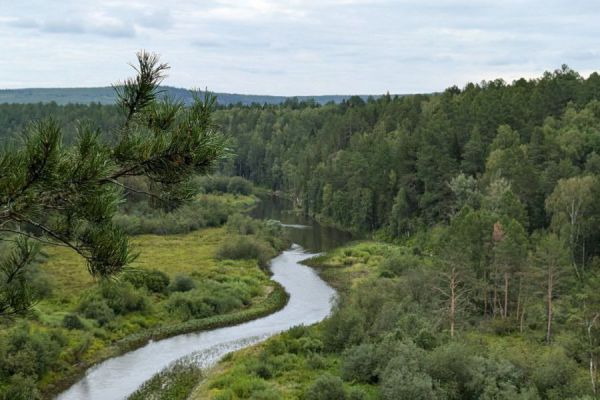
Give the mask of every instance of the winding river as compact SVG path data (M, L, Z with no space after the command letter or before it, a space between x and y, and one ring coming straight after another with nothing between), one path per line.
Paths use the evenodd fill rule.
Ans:
M252 345L289 328L301 324L308 325L322 320L330 314L335 292L310 268L299 263L321 252L337 246L350 239L348 235L334 229L319 226L316 222L285 212L287 204L280 200L264 199L252 213L255 218L276 219L282 222L295 244L271 261L272 279L280 283L290 295L289 303L281 310L271 315L238 325L203 332L180 335L150 343L138 349L107 360L89 369L83 378L57 397L57 400L108 400L125 399L147 380L174 362L185 357L193 359L203 367L210 367L227 353Z

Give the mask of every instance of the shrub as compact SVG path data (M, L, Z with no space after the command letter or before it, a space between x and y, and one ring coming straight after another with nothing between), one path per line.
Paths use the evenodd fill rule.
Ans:
M32 330L28 324L21 324L11 330L0 344L0 381L11 375L20 374L24 377L37 377L41 376L50 369L57 364L59 354L66 341L64 337L59 333L55 331L49 333Z
M186 292L191 290L196 287L194 280L190 277L186 275L177 275L173 280L170 286L170 291L175 292Z
M346 394L344 389L342 380L338 377L333 376L329 374L325 374L318 377L309 388L304 392L304 400L346 400Z
M110 308L105 300L101 298L95 297L84 299L84 301L79 305L79 310L85 318L89 318L95 320L102 326L113 320L115 316L114 311Z
M570 359L562 350L552 349L537 360L536 365L532 372L532 379L539 393L545 397L562 398L570 397L568 384L577 372L577 366L574 360Z
M377 381L377 370L378 362L375 350L375 346L371 344L361 344L345 351L343 355L341 368L342 378L348 381L354 381L368 383L373 383Z
M227 186L227 193L246 195L250 195L253 191L253 187L252 183L247 180L243 178L238 176L230 177Z
M434 391L431 377L424 373L418 372L412 372L407 369L401 369L388 371L383 375L380 387L382 400L431 400L437 398Z
M273 375L270 366L265 362L259 362L259 363L254 369L255 374L261 378L266 379L270 379Z
M168 311L178 316L183 320L188 320L194 318L203 318L215 315L214 308L207 304L204 297L195 291L190 292L177 292L170 296L165 306Z
M152 292L159 293L165 293L170 283L170 280L167 274L161 271L154 269L146 270L148 269L137 269L135 270L130 270L123 274L123 279L127 282L131 283L135 288L145 288Z
M85 328L80 318L75 314L68 314L63 317L62 324L63 327L70 330L75 329L81 329Z
M364 400L368 399L366 394L362 389L358 388L352 388L348 391L347 400Z
M0 388L0 400L40 400L42 397L36 386L35 379L31 376L24 376L20 373L11 376L6 387Z
M323 340L325 347L328 351L338 351L342 350L347 346L360 344L365 334L365 326L364 315L352 307L349 306L335 311L331 317L324 322L323 327Z
M256 259L262 267L266 267L271 256L274 255L274 251L253 237L239 236L232 240L224 242L221 245L217 250L216 256L220 259L231 259L235 260L242 259Z
M261 229L261 222L254 219L246 215L241 214L237 213L230 216L229 217L226 224L226 228L228 232L243 235L247 235L254 234L258 233Z
M207 176L194 179L194 184L199 192L208 193L228 193L245 195L249 195L253 193L253 185L250 181L238 176L229 177L216 175L217 176Z
M312 354L308 356L307 360L307 364L310 369L316 370L325 368L326 364L325 358L322 356L318 354Z
M100 291L101 295L105 300L108 306L113 310L115 314L122 315L132 312L141 311L146 311L149 307L149 303L147 297L142 293L135 290L131 284L127 283L118 283L106 282L101 285Z
M413 255L409 255L400 253L395 253L385 259L382 263L380 268L381 268L383 274L400 276L406 271L414 268L421 265L419 258Z

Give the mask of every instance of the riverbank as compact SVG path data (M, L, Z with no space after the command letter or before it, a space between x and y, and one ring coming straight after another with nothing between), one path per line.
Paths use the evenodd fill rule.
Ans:
M301 261L315 254L307 253L298 246L293 246L271 261L272 279L281 284L290 295L288 304L280 311L267 316L234 326L183 335L159 341L154 341L139 349L108 360L92 370L79 382L61 395L59 399L67 400L84 398L88 399L125 398L146 382L153 390L159 390L159 399L166 393L172 394L174 388L155 383L167 378L169 382L179 382L179 376L173 376L168 371L168 367L183 358L201 366L211 366L227 353L249 346L277 333L284 331L297 324L311 324L320 321L330 314L332 305L331 301L335 293L312 269L300 264ZM187 375L191 368L177 369ZM123 379L123 373L127 373L127 378ZM142 393L141 398L149 395ZM178 388L176 392L183 395Z
M340 355L323 353L322 333L323 322L312 326L295 328L274 337L261 344L230 354L212 369L206 372L205 376L188 398L194 400L242 399L260 395L269 400L301 398L309 384L323 374L336 374L340 367ZM343 299L354 288L377 277L380 265L391 250L391 246L387 244L363 241L355 242L303 261L307 265L316 270L321 278L338 291ZM346 386L347 391L363 391L368 394L374 392L360 383ZM363 399L375 399L374 395Z
M33 281L44 296L29 316L6 325L0 331L0 369L13 372L14 378L0 383L0 392L18 390L30 399L51 398L81 377L90 366L143 345L149 341L189 332L236 324L270 314L282 308L287 303L287 295L281 286L271 280L263 260L271 258L286 245L279 228L239 215L223 227L205 228L182 234L132 236L133 249L141 255L114 281L96 282L88 273L84 262L75 254L62 247L45 247ZM199 201L230 215L246 210L258 201L254 196L208 194L200 196ZM139 226L159 227L167 223L174 227L167 215L153 223ZM174 228L188 230L194 226L191 222ZM200 224L217 223L203 219Z
M455 335L451 334L447 308L438 298L436 287L444 291L444 276L440 271L440 261L434 256L422 254L409 247L376 242L356 242L305 262L319 271L322 278L337 289L341 296L340 304L328 320L307 328L294 328L259 345L231 354L212 370L194 390L192 400L246 399L264 392L269 400L292 399L386 400L444 398L506 398L526 400L592 398L589 373L584 362L578 363L574 360L579 348L575 336L564 330L555 332L556 340L549 344L544 342L543 326L529 324L522 332L506 329L506 322L498 318L465 318L463 312L457 315Z

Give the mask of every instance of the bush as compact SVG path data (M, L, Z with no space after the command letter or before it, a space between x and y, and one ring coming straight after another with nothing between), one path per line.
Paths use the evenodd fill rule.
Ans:
M569 384L572 380L573 376L577 373L577 366L574 360L565 355L563 351L555 349L551 349L536 361L535 366L532 372L532 379L539 393L546 398L566 398L572 395L569 391Z
M40 400L42 397L36 386L35 379L30 376L26 377L19 373L10 377L7 386L0 388L0 400Z
M138 269L134 270L130 270L123 274L124 281L131 283L136 288L145 288L154 293L164 293L166 292L170 282L169 276L164 272L154 269L146 270L148 269Z
M173 280L170 286L170 291L175 292L186 292L191 290L196 287L194 280L190 277L186 275L177 275Z
M217 250L216 256L220 259L231 259L235 260L244 259L253 259L258 260L260 266L265 267L267 266L270 259L274 254L273 250L253 237L240 236L229 241L223 242Z
M238 176L230 177L227 186L227 193L246 195L250 195L253 191L253 187L252 183L247 180L243 178Z
M344 389L342 380L338 377L333 376L329 374L325 374L318 377L309 388L304 392L304 400L346 400L346 394Z
M325 347L328 351L341 351L346 347L361 343L365 335L365 326L364 315L352 307L349 306L335 311L331 317L324 322L323 327L323 340Z
M203 318L211 316L215 314L214 308L207 304L205 298L201 294L194 291L189 292L177 292L170 296L165 306L168 311L176 315L184 321L195 318Z
M418 372L412 372L407 369L400 369L398 370L392 370L388 371L383 375L380 387L382 400L431 400L437 398L433 388L433 383L431 377L424 373Z
M230 216L229 217L226 224L226 228L228 232L242 235L246 235L257 234L261 229L261 222L250 217L249 216L237 213Z
M105 300L101 298L95 297L85 299L79 306L79 310L85 318L89 318L95 320L102 326L113 320L115 316L114 311L110 308Z
M347 396L347 400L364 400L368 399L366 394L362 389L358 388L354 388L350 389Z
M387 275L394 275L399 276L403 274L407 270L413 269L421 264L419 258L413 255L409 255L400 253L396 253L388 257L382 262L381 266L382 274Z
M259 362L259 363L254 369L255 374L261 378L266 379L270 379L273 375L273 374L269 365L265 362Z
M229 177L228 176L216 176L205 176L194 179L194 184L199 192L208 193L228 193L246 195L252 194L254 190L251 182L241 177L237 176Z
M81 329L85 328L80 318L75 314L68 314L63 317L62 324L63 327L70 330L75 329Z
M3 382L5 378L13 375L20 374L24 377L40 377L58 363L58 359L60 352L66 341L64 337L55 331L49 333L32 330L28 324L21 324L10 331L0 343L0 382Z
M341 368L342 378L347 381L354 381L366 383L373 383L377 381L377 371L378 361L375 350L375 346L371 344L361 344L345 351L343 355Z
M132 312L141 311L146 311L149 307L149 302L146 296L138 291L136 291L130 283L118 283L106 282L101 285L100 291L101 295L105 300L108 306L113 310L115 314L122 315Z

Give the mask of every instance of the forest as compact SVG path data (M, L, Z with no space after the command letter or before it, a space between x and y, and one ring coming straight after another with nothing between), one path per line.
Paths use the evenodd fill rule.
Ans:
M369 98L352 97L337 104L289 99L281 104L215 106L211 114L233 156L215 160L215 168L224 183L221 191L250 196L252 184L292 201L297 211L328 225L353 232L358 241L309 261L342 295L332 316L317 326L295 328L257 347L227 357L220 371L195 388L191 398L238 399L302 398L307 400L376 399L597 399L600 355L600 205L596 200L600 195L600 75L593 73L585 78L565 65L536 79L496 80L448 88L443 93ZM109 132L125 121L117 106L37 104L0 104L0 139L13 144L32 119L55 118L64 128L64 143L77 143L76 121L89 121ZM185 226L203 202L183 209L155 211L145 203L123 208L113 219L130 234L191 232L209 226L229 226L229 232L244 238L251 223L231 208L217 221L200 226ZM23 349L42 345L23 342L25 326L9 327L0 348L4 361L0 374L18 384L27 373L14 368L16 357L25 357ZM249 257L262 264L285 245L273 239L281 235L271 226L255 225L250 242L256 244ZM165 308L193 303L175 290L164 288ZM93 297L69 302L83 314L87 309L84 302L101 302L102 291ZM207 222L220 206L221 197L201 217ZM210 181L196 180L198 191L213 192ZM259 296L258 282L246 289ZM57 343L54 333L40 333ZM127 184L146 190L137 180ZM234 254L221 259L244 259ZM253 303L250 295L240 301Z

